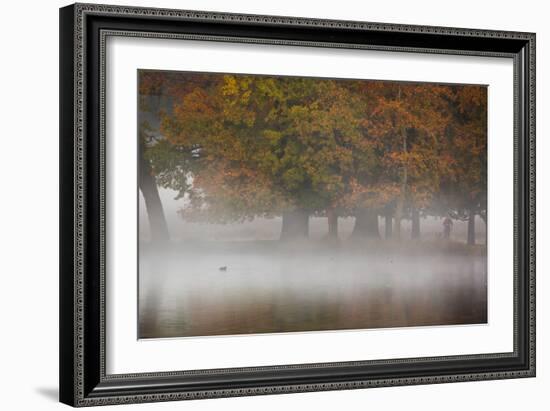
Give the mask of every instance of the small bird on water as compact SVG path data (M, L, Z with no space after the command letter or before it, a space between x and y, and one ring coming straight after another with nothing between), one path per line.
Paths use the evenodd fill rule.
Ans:
M227 271L227 266L223 266L219 268L219 270L224 272Z

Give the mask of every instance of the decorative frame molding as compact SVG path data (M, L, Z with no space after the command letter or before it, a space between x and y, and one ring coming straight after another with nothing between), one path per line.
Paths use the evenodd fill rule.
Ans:
M268 16L86 4L77 4L60 9L60 147L61 261L60 278L60 400L70 405L83 406L343 389L529 377L535 376L535 34L530 33ZM514 58L514 74L514 349L512 353L298 365L134 374L106 375L105 370L105 50L107 36L146 37L359 49ZM430 370L430 365L447 363L452 373ZM268 378L277 375L281 383L254 382L256 377ZM292 383L298 376L311 382ZM221 375L225 382L213 384Z

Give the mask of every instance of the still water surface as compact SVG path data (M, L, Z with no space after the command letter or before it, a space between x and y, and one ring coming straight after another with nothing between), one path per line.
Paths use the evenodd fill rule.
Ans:
M462 324L487 323L487 269L485 256L437 254L393 253L384 252L367 254L361 249L336 249L328 248L299 250L267 243L261 246L233 245L229 246L209 245L187 247L183 250L159 253L141 249L140 254L139 297L139 338L151 338L262 333Z

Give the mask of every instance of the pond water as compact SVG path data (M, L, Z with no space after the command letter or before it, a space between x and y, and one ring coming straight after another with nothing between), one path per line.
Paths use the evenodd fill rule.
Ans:
M229 243L204 243L176 247L169 251L157 252L141 247L139 269L139 338L153 338L285 332L467 324L487 323L487 268L485 256L446 253L379 251L356 247L351 248L330 246L316 247L283 246L276 242Z

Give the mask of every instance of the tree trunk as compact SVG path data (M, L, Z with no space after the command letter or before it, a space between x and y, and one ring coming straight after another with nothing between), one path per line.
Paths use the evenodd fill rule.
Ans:
M284 240L307 239L309 234L309 213L304 210L295 210L283 212L282 219L282 227L281 232L280 239Z
M484 244L487 245L488 228L487 223L487 216L486 211L484 212L480 212L480 216L485 225L485 239Z
M400 240L401 237L401 221L403 217L403 213L405 204L406 192L408 176L408 171L406 166L404 166L403 171L400 191L400 195L397 201L396 209L394 219L394 225L395 237ZM403 137L404 150L406 153L406 137Z
M479 214L481 218L485 224L486 226L487 224L487 216L486 212L482 212Z
M467 239L467 244L470 245L475 245L475 220L476 214L474 210L475 209L470 209L469 212L468 222Z
M385 239L390 239L392 236L392 217L391 210L386 210L385 213Z
M328 238L332 240L337 240L338 238L338 217L336 211L333 209L328 209L327 211L328 227L329 232L328 233Z
M140 166L140 178L139 185L142 193L145 200L146 208L150 225L151 237L153 242L165 242L169 240L169 234L162 205L154 176L152 174L150 164L141 153Z
M354 228L352 234L352 238L380 238L379 230L378 225L378 215L375 211L366 209L362 209L357 211L355 215L356 218Z
M420 238L420 217L419 212L417 208L413 208L412 211L412 228L411 237L412 239L416 239Z
M395 215L394 219L395 229L394 229L396 238L399 239L401 238L401 221L403 217L403 212L405 204L408 175L407 165L403 163L401 181L400 194L397 203ZM402 144L402 153L406 154L408 150L407 139L407 131L405 127L401 126L400 129ZM398 93L397 100L401 102L401 89L402 88L398 87Z
M408 175L408 169L406 164L404 164L402 170L400 193L397 203L395 215L395 235L397 239L401 239L401 221L403 217L403 211L405 204L406 194ZM401 133L402 145L402 151L405 155L408 151L407 142L407 130L402 126L400 132ZM402 100L401 99L401 89L399 86L398 93L398 101Z

